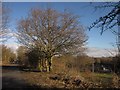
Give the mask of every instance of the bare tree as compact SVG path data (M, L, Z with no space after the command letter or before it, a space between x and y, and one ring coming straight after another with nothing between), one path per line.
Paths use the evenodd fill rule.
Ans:
M109 30L117 36L118 36L117 44L118 48L119 55L120 53L120 2L109 2L107 3L102 3L102 5L100 4L99 6L95 6L96 10L97 9L105 8L103 9L108 8L112 8L110 12L107 14L101 17L94 22L92 24L89 28L89 30L90 30L95 27L100 28L101 28L101 35L104 31ZM112 29L115 27L118 26L118 30L116 29Z
M1 37L0 42L6 41L7 39L8 38L9 38L8 34L10 31L8 29L9 24L8 26L9 22L9 17L10 9L8 8L4 5L2 6L1 4L0 9L0 22L1 20L0 27L0 39Z
M117 46L118 52L117 50L118 54L116 55L118 62L118 67L120 64L120 60L119 62L120 54L120 2L107 2L109 3L104 3L101 5L95 7L100 9L103 8L112 8L109 13L101 17L94 22L92 24L89 28L89 30L90 30L95 27L100 28L101 28L101 35L104 31L109 30L114 34L117 36L117 42L115 43ZM114 29L114 27L116 27L117 25L118 29ZM119 71L120 73L120 70Z
M16 55L13 51L13 50L4 45L0 45L1 48L2 46L1 50L2 52L1 57L2 55L2 63L4 64L8 63L6 64L11 63L16 59Z
M24 67L27 63L27 56L25 54L27 53L27 49L23 46L19 46L19 48L17 50L17 60L21 66L22 64Z
M18 24L18 36L19 34L18 40L19 42L29 48L33 48L36 47L40 49L37 49L45 53L46 56L44 57L47 59L48 63L48 71L52 70L51 69L52 62L51 59L54 55L70 53L73 54L83 53L85 43L87 40L87 36L86 36L84 28L80 25L79 21L79 17L67 11L61 12L61 13L55 10L49 8L44 10L40 9L32 9L28 15L28 17L24 19L21 19Z
M118 18L120 14L120 2L111 2L105 3L105 2L99 5L100 6L95 6L96 11L97 10L100 9L104 8L103 9L107 8L111 8L110 12L107 14L103 16L102 16L99 18L94 22L92 24L89 28L90 29L95 28L93 27L101 28L101 34L106 30L111 30L113 33L118 35L118 31L113 29L112 28L120 24L120 22L118 22Z

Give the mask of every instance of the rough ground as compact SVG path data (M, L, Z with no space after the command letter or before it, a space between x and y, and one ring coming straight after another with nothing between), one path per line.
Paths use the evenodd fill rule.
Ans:
M3 66L2 69L2 87L3 89L10 88L17 88L21 89L26 88L78 88L76 87L80 88L78 87L83 88L87 88L87 84L86 83L82 84L81 85L82 80L78 77L73 77L66 75L62 73L56 73L50 72L52 73L42 72L27 72L19 70L18 66Z
M95 84L91 82L86 82L83 77L78 76L74 76L67 74L63 73L53 72L47 73L49 72L39 72L21 71L18 66L4 66L2 69L2 87L3 89L10 88L17 88L21 90L21 89L28 88L38 88L42 89L43 87L43 89L56 88L84 88L86 89L91 88L100 88L101 86L97 84Z
M23 88L32 87L30 84L25 81L23 77L25 77L21 74L23 73L19 70L18 66L3 66L2 69L2 89L11 88L18 88L22 89Z

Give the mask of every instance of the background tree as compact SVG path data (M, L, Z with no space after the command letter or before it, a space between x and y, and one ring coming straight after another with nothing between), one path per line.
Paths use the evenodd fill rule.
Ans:
M66 65L67 67L71 69L74 68L76 70L80 72L81 71L91 71L92 67L93 59L92 58L85 55L81 55L83 56L76 56L78 57L69 56L68 59L69 60ZM70 57L74 57L72 58ZM66 57L66 56L65 55L65 57Z
M40 48L36 50L39 50L40 52L44 52L45 57L47 61L47 65L48 65L47 71L50 71L52 67L52 62L51 58L55 55L62 54L79 54L83 53L84 49L85 42L87 41L87 36L86 36L84 28L80 25L79 21L79 17L71 13L66 11L62 12L59 12L53 9L47 8L49 9L32 9L28 15L27 18L21 19L18 24L18 36L19 34L18 40L21 44L27 47L31 50L33 49L31 48ZM40 54L39 56L41 56Z
M12 62L16 59L16 55L11 49L4 45L0 45L1 48L2 46L2 56L1 54L2 58L2 63L4 64L5 63L9 64L10 63L14 63Z
M27 55L26 57L27 49L27 48L23 46L20 46L17 50L17 61L20 65L24 65L23 66L28 64Z

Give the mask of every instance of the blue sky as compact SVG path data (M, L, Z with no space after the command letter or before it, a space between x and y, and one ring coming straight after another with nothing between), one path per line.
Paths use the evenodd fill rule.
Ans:
M80 2L73 3L67 2L61 2L57 3L51 2L53 3L49 3L35 2L37 3L29 2L25 3L24 1L23 3L21 2L16 3L10 2L12 3L8 2L3 4L7 5L6 6L10 8L12 12L10 14L10 27L8 27L12 30L15 30L17 24L16 24L19 19L23 17L23 18L26 17L30 9L33 8L38 7L43 8L50 7L55 9L61 12L62 11L64 11L64 9L68 9L69 10L75 14L80 16L80 23L85 27L92 25L90 24L92 23L101 16L105 15L112 9L110 8L106 9L102 9L95 11L94 7L93 6L101 4L99 3L92 3L92 4L85 2L86 3ZM104 32L103 35L100 35L100 30L97 28L95 28L90 31L87 30L86 32L89 38L88 41L87 46L90 47L107 48L112 48L114 47L110 44L115 42L115 38L117 38L109 31ZM16 40L14 39L10 39L7 43L9 44L10 43L15 43ZM115 29L117 29L116 27Z

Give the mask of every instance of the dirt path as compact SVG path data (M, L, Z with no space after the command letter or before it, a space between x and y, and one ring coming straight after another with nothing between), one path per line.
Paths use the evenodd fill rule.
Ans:
M20 71L18 66L3 66L2 69L2 89L7 88L20 88L18 89L33 87L27 83L22 77L22 71Z

